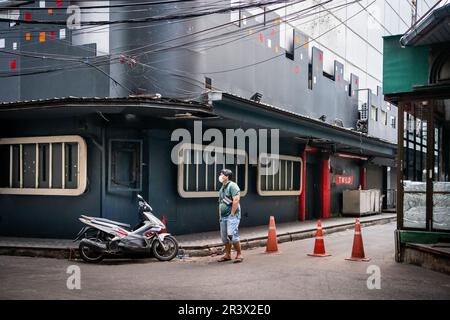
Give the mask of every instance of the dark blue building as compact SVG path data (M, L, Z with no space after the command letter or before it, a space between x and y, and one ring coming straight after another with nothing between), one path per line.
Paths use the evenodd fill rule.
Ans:
M236 11L242 19L230 22L230 14L214 14L188 18L189 10L201 8L201 3L177 4L178 18L174 19L174 4L147 6L124 10L110 9L107 14L97 7L95 13L89 13L84 21L110 21L107 25L88 29L72 30L61 24L70 1L44 1L1 10L13 18L0 20L0 29L9 29L0 56L0 235L46 237L72 237L79 228L77 218L81 213L132 223L137 223L136 193L143 194L160 216L165 215L169 230L176 234L217 230L217 172L224 164L177 164L172 161L172 151L179 141L172 139L175 129L187 129L194 143L198 126L202 126L200 144L187 146L178 154L179 158L193 158L209 143L203 134L210 128L225 135L228 128L246 133L267 129L269 147L274 138L272 129L279 129L280 169L276 175L262 175L260 161L251 163L250 137L243 146L222 150L224 154L244 155L245 163L225 164L236 173L236 179L242 190L242 226L266 224L271 214L280 222L338 216L342 210L342 191L346 189L379 188L387 194L391 178L388 169L392 165L396 147L396 108L383 102L381 91L369 95L366 103L358 107L359 87L357 74L345 80L342 63L335 61L334 74L323 72L323 53L317 48L308 49L309 38L294 28L286 34L279 16L269 10L241 25L244 8Z

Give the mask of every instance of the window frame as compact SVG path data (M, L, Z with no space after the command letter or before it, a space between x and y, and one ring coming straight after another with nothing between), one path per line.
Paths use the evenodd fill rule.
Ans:
M388 125L388 113L385 111L381 109L381 120L383 125L386 126Z
M396 118L398 117L394 116L390 116L391 123L390 124L391 128L396 129L397 127L397 120Z
M39 148L39 144L48 144L52 146L52 144L62 144L62 172L61 176L62 182L62 188L52 188L51 185L46 188L40 188L36 186L33 188L25 188L21 187L17 188L0 188L0 194L21 195L37 195L60 196L79 196L85 192L87 185L87 145L85 141L81 136L75 135L68 135L64 136L46 136L26 137L0 138L0 145L10 145L10 149L11 151L13 145L35 145L37 150ZM77 188L65 189L65 169L64 144L67 143L78 143L77 162ZM36 181L39 181L39 152L36 152L35 159L35 177ZM21 184L23 183L23 153L19 157L21 172L20 176ZM12 155L10 150L10 186L11 185ZM52 158L50 158L49 173L50 181L52 176L51 161ZM52 156L52 147L50 147L49 152L49 157Z
M109 139L108 144L108 192L123 192L121 191L129 192L133 191L138 192L142 191L143 181L143 174L142 170L143 160L143 141L139 139ZM112 151L113 142L135 143L139 144L139 174L138 172L139 179L139 183L138 187L134 188L126 187L125 186L121 187L116 184L113 185L112 179L113 175L112 161L113 157L113 149Z
M263 196L297 196L301 194L303 190L302 191L303 169L303 158L289 155L278 155L278 159L281 160L300 162L300 189L292 190L275 190L269 191L261 189L261 182L262 178L261 171L261 158L265 157L266 158L274 158L272 157L268 157L268 153L263 153L258 156L257 175L257 191L258 195ZM292 171L291 175L293 175L294 170L292 166ZM291 180L292 185L293 184L293 180ZM263 175L266 176L268 175Z
M377 107L373 105L371 107L371 111L370 116L371 120L376 121L374 122L378 122L378 107Z
M178 169L177 186L178 194L183 198L199 198L218 197L218 191L186 191L184 188L185 183L184 174L184 150L189 149L200 150L204 151L204 149L209 145L204 145L185 143L180 146L178 153ZM246 151L239 149L235 149L219 147L214 147L215 149L224 154L228 153L237 155L239 154L245 156L245 178L244 189L240 191L240 197L244 197L248 191L248 156ZM216 175L214 178L217 179Z

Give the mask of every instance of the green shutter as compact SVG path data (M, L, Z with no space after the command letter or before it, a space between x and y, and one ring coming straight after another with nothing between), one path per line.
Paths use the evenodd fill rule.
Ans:
M413 86L428 84L429 68L428 58L429 56L429 46L413 47L404 47L402 48L399 41L402 35L384 37L383 68L383 94L391 94L413 92Z

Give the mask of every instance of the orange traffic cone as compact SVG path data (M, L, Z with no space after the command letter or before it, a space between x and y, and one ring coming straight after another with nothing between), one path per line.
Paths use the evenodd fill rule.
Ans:
M365 258L365 256L362 238L361 232L361 228L360 224L359 219L356 219L355 226L355 231L353 245L352 251L352 255L350 258L346 258L346 260L357 261L368 261L371 259L369 258Z
M325 247L323 238L323 234L321 222L322 221L318 220L317 225L316 237L314 249L314 253L307 254L308 256L312 256L321 257L331 256L332 255L325 252Z
M163 215L162 218L162 223L164 224L165 228L160 231L160 233L167 233L167 228L165 215Z
M266 245L266 253L271 253L278 252L277 239L276 228L275 224L275 220L273 216L270 216L269 224L268 239Z

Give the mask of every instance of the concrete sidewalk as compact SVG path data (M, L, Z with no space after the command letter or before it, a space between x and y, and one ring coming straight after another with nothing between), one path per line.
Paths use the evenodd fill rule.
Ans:
M78 256L78 244L70 240L62 239L23 238L11 237L0 237L0 255L16 255L33 256L71 259ZM180 254L191 256L204 256L216 254L220 254L223 246L218 231L207 232L176 236L180 244ZM280 223L276 225L278 241L279 243L315 237L317 221L313 221ZM247 249L260 246L265 246L268 232L268 226L258 226L256 227L240 228L240 236L243 249ZM322 225L325 235L331 233L354 228L355 218L349 217L338 217L322 220ZM388 223L396 220L396 214L386 213L371 216L361 217L360 220L362 227L371 225ZM170 224L168 228L170 232Z

